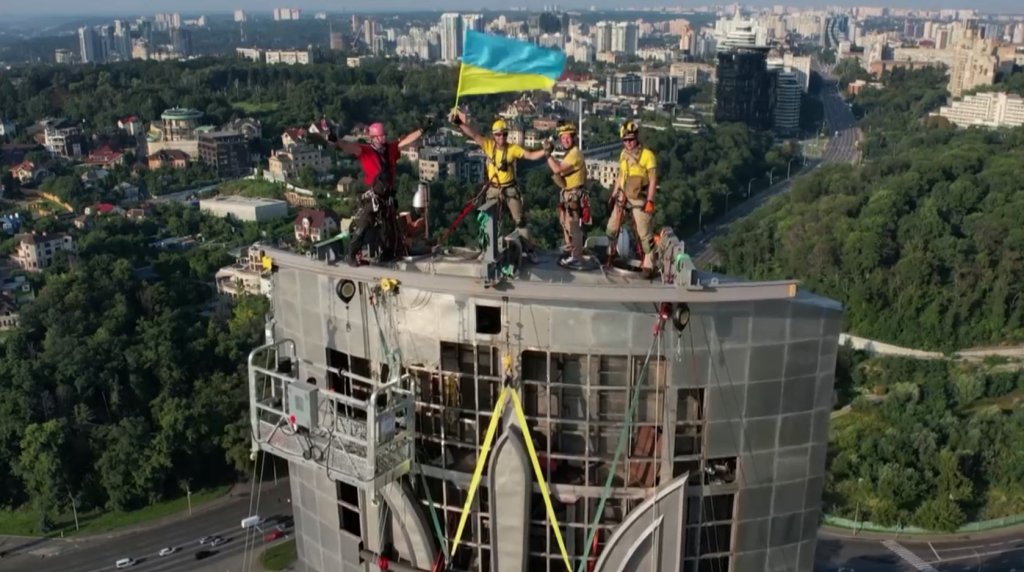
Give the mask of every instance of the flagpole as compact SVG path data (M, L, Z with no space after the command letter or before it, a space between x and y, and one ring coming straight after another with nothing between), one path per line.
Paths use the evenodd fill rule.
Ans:
M461 91L463 76L464 65L460 61L460 68L459 72L458 85L456 93L454 106L453 111L456 112L458 111L458 107Z

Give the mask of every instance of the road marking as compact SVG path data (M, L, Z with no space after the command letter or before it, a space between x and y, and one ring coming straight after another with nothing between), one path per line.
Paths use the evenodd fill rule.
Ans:
M881 543L887 548L903 559L916 569L923 572L938 572L935 568L923 560L916 554L904 547L894 540L886 540Z
M927 542L932 551L938 561L941 561L942 559L937 552L931 542Z
M972 559L979 559L982 557L986 557L1015 552L1024 550L1024 547L1012 547L1001 550L997 550L985 552L979 552L975 551L974 553L961 556L951 557L947 557L944 562L958 561Z

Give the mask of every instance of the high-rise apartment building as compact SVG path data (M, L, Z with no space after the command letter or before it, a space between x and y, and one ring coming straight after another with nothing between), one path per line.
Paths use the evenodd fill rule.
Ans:
M446 13L441 16L440 22L441 44L441 59L446 62L456 62L462 55L464 35L463 24L463 20L460 14L456 13Z
M638 48L638 30L637 25L633 22L617 22L612 30L611 51L628 55L635 55Z
M594 27L594 44L596 53L612 52L612 32L614 24L610 22L600 21Z
M717 80L715 88L715 121L720 122L741 122L755 129L767 130L772 127L771 117L772 99L771 79L766 63L768 48L750 47L741 47L718 53Z
M994 55L995 45L994 40L982 38L977 26L972 22L967 24L960 39L956 44L954 50L954 58L949 80L948 89L952 97L959 98L964 92L980 86L993 84L998 66L998 58Z

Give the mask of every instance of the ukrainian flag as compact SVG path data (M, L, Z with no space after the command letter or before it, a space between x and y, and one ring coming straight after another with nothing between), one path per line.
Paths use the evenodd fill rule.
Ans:
M466 30L457 96L476 95L534 90L551 90L563 73L566 61L565 55L560 51L540 47L527 42Z

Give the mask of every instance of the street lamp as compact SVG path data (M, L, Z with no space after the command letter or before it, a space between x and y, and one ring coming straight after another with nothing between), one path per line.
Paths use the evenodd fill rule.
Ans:
M752 182L757 179L756 178L755 176L748 181L748 186L747 191L746 198L749 199L751 191Z
M787 180L791 179L790 178L791 172L791 166L792 162L797 158L795 156L788 161L787 166Z
M774 181L774 173L775 167L774 167L768 172L770 181L769 186L772 186Z

